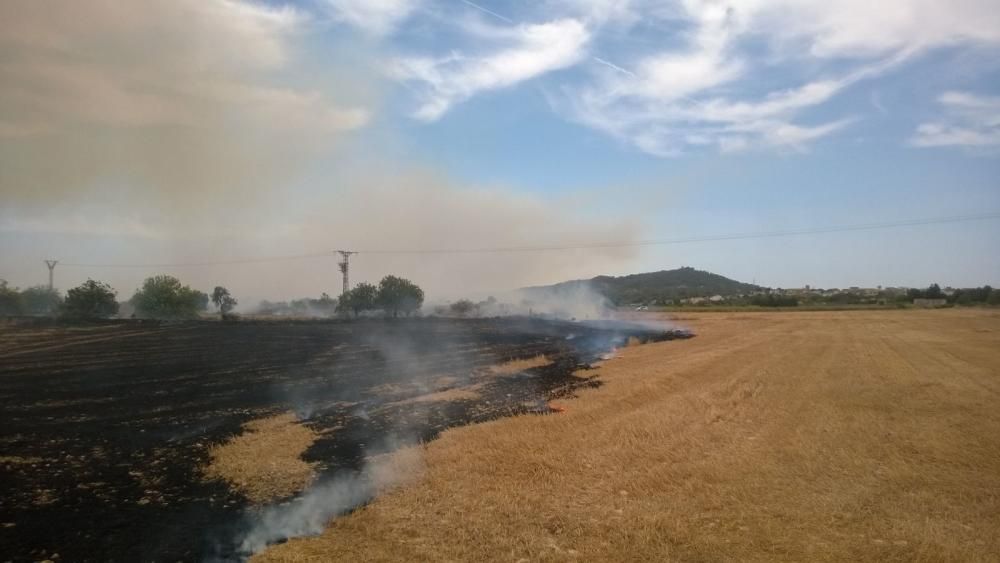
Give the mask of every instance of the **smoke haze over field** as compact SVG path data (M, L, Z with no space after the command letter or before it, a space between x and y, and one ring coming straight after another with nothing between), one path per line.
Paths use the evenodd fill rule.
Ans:
M570 205L498 188L485 189L457 182L418 163L384 166L376 149L356 136L376 109L379 79L362 64L328 62L317 79L315 56L304 55L310 34L323 27L317 17L289 7L276 8L250 3L158 0L137 5L106 1L82 3L8 2L0 6L0 42L5 54L0 70L0 235L7 241L0 264L0 277L22 286L45 282L42 258L91 264L199 262L321 252L341 248L366 250L495 247L631 239L639 228L627 221L598 218ZM623 264L633 255L614 250L569 254L360 255L352 266L353 281L376 281L388 272L410 277L436 297L511 288L590 272L595 261ZM201 290L223 283L246 305L259 298L280 299L339 292L339 276L332 258L233 266L137 269L58 267L56 285L64 290L90 277L109 281L126 299L148 274L171 273ZM372 56L363 45L351 52L363 60Z
M309 77L310 64L297 54L300 32L311 23L291 8L274 9L245 3L159 0L126 4L110 1L71 3L9 1L0 6L0 42L5 54L0 73L0 187L5 199L45 205L63 197L80 198L93 192L138 196L154 204L186 207L190 196L201 198L220 192L245 194L269 189L316 152L314 147L364 125L370 112L355 99L368 78L354 72L336 94L321 90L319 82Z
M130 218L110 224L84 212L75 213L76 221L8 220L22 229L58 233L63 245L30 253L18 248L16 260L27 271L10 280L24 285L43 282L45 270L33 257L43 253L66 259L65 248L75 249L74 261L90 263L194 262L273 256L291 256L344 248L361 250L352 260L351 282L376 282L388 272L412 279L427 290L429 299L446 299L491 292L585 275L594 269L627 265L635 256L634 249L614 248L559 252L524 252L417 254L379 254L378 250L464 249L531 246L556 241L575 243L634 240L641 233L632 221L590 217L586 210L495 190L459 187L430 174L415 173L398 178L358 180L361 187L314 197L310 209L246 209L212 220L212 216L182 218L186 229L173 231L171 221L139 212ZM57 285L64 288L90 277L107 280L120 291L119 297L128 297L145 276L163 272L174 274L194 287L209 288L219 283L230 288L244 306L255 304L257 299L288 299L327 292L337 296L341 284L335 256L284 261L200 267L99 268L58 266Z

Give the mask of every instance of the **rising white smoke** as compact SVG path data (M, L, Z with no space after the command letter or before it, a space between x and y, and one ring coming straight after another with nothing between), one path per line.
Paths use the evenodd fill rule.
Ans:
M242 554L249 555L261 551L270 544L285 539L321 533L331 519L350 510L371 498L375 490L370 477L363 472L358 474L342 474L315 486L299 497L287 503L267 507L253 519L250 529L240 540L238 550Z

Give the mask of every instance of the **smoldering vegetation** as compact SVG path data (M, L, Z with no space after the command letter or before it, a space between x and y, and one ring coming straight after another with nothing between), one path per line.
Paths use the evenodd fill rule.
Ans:
M374 457L429 440L450 427L515 415L551 414L549 401L601 383L586 371L591 361L632 339L647 341L688 336L683 333L645 327L510 317L483 319L424 318L399 320L242 322L102 322L73 326L44 321L0 327L0 397L3 401L0 435L4 456L0 462L0 484L7 493L0 504L0 542L11 559L40 560L59 554L62 560L238 560L267 545L295 535L315 533L330 518L368 502L383 483L405 478L405 470L375 472ZM313 487L268 506L256 505L226 482L205 476L211 449L240 435L247 422L290 412L317 437L300 457L317 471ZM505 365L527 365L526 369L496 369Z
M500 298L490 295L480 301L466 298L424 304L418 314L440 317L479 318L521 316L560 320L587 320L608 319L614 316L615 306L605 296L586 284L580 284L551 291L546 288L525 288L497 293ZM345 308L324 292L319 298L301 298L288 301L276 301L262 300L255 308L245 310L247 314L258 317L309 318L328 318L336 316L350 316L352 312L349 307ZM361 316L372 317L386 316L386 312L376 303L369 309L361 311Z

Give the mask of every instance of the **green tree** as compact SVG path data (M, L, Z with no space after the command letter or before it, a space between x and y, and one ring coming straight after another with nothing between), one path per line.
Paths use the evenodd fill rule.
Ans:
M932 283L924 293L924 297L930 299L937 299L944 298L945 296L939 285L936 283Z
M110 285L90 279L84 283L68 291L61 310L63 316L68 318L85 319L107 318L116 315L120 306L116 300L116 293Z
M220 315L224 318L238 303L236 299L232 297L228 289L221 286L216 286L213 291L211 296L211 300L220 311Z
M987 303L991 305L1000 305L1000 289L992 289L987 298Z
M356 287L341 295L339 299L338 309L342 311L351 311L356 318L364 311L374 310L377 306L378 290L374 285L367 283L360 283Z
M420 309L424 299L423 290L408 280L396 276L388 275L383 278L379 284L377 301L386 314L390 314L395 318L401 312L408 315Z
M165 319L183 319L196 318L202 307L202 293L182 284L177 278L167 275L158 275L146 279L141 289L134 294L130 301L139 317Z
M0 315L20 315L24 313L24 303L21 295L17 288L10 288L6 280L0 279Z
M39 316L50 315L57 313L63 300L56 289L50 289L46 286L39 285L31 287L21 291L21 296L26 314Z

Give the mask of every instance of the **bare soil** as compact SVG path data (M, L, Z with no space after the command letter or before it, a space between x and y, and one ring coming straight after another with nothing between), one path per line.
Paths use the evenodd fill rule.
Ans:
M628 347L595 371L605 385L562 403L566 412L546 417L515 417L449 430L423 448L425 465L419 479L332 523L320 537L294 539L255 556L255 562L356 561L1000 561L1000 312L994 310L688 314L680 321L700 335L689 341Z

